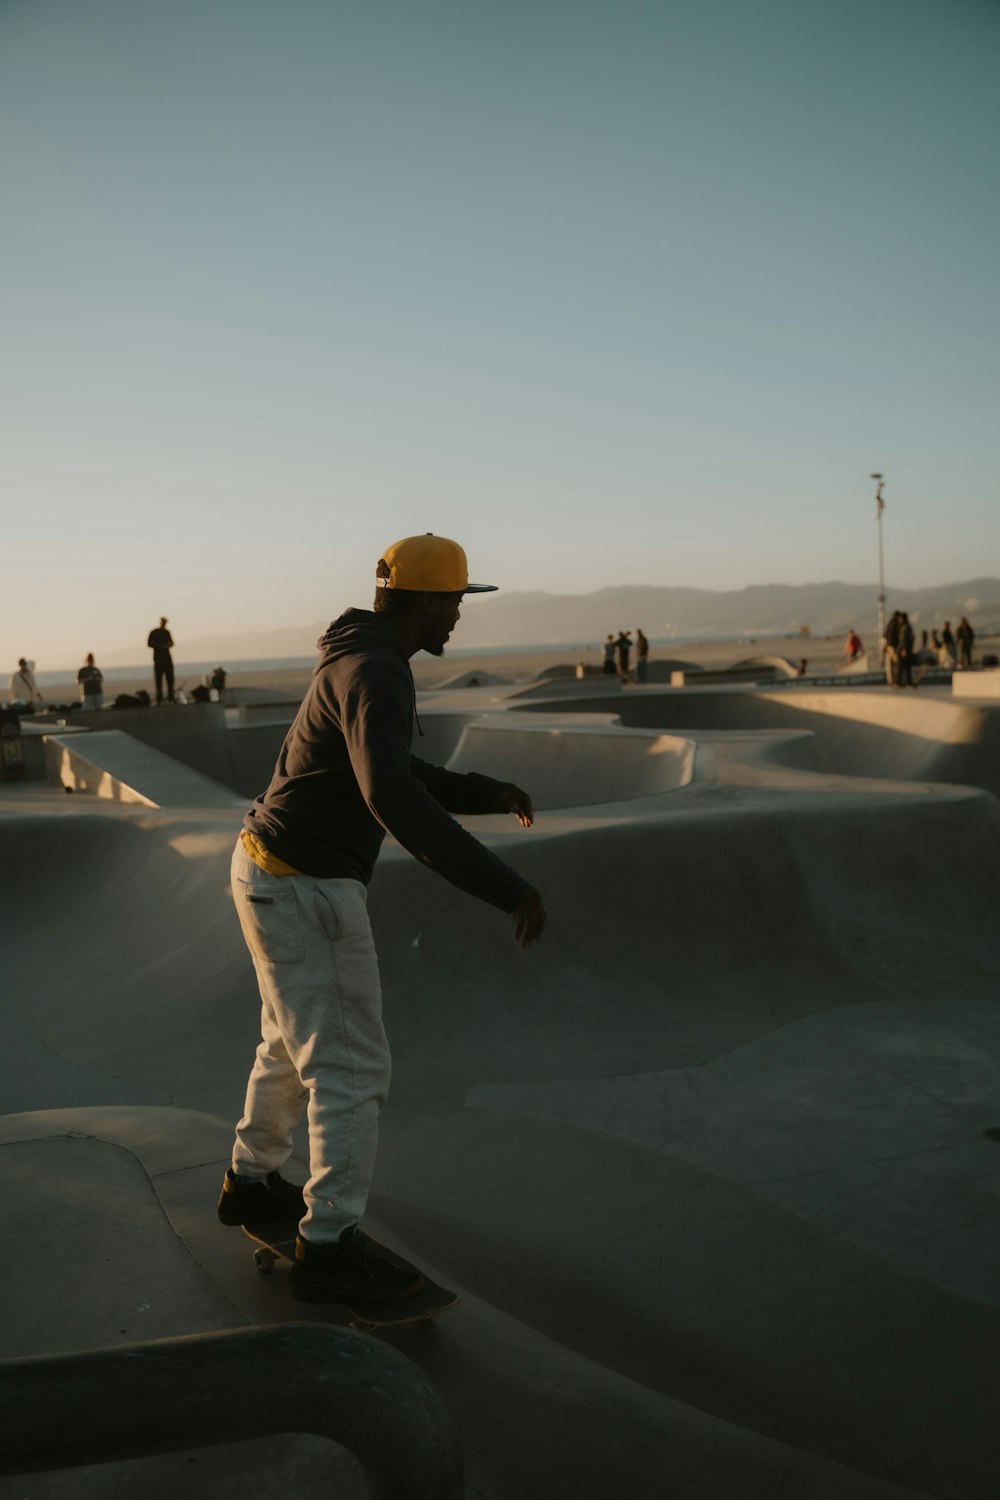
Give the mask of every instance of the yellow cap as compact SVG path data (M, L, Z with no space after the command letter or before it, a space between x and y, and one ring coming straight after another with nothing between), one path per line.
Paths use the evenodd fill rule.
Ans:
M468 593L495 591L497 586L469 584L466 553L459 544L449 539L429 533L402 539L385 550L376 569L379 586L413 592Z

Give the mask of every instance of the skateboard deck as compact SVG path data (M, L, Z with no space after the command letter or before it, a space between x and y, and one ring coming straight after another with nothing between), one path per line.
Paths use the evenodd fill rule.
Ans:
M338 1298L324 1305L343 1307L349 1315L350 1327L366 1331L428 1321L458 1305L458 1295L425 1277L425 1286L412 1296L396 1301ZM278 1261L294 1262L297 1223L280 1222L271 1224L253 1223L241 1225L243 1232L257 1247L253 1252L253 1259L260 1272L270 1274ZM377 1247L379 1254L398 1264L408 1264L388 1248L367 1237Z

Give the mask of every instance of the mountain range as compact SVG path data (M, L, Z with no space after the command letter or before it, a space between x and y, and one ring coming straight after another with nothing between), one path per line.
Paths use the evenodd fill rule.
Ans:
M610 587L583 595L559 595L542 592L507 592L466 600L453 652L460 655L461 649L581 645L597 643L610 632L641 627L653 643L679 639L796 634L807 625L815 635L835 634L853 626L862 634L874 634L877 611L877 586L831 582L799 585L756 585L728 592L673 586L633 585ZM914 626L925 629L967 614L977 631L1000 628L1000 579L988 577L913 590L892 590L887 597L887 610L906 609ZM318 620L308 624L264 631L209 635L188 640L176 633L175 659L189 662L216 660L223 662L309 657L328 620ZM136 661L135 647L104 656L108 666Z

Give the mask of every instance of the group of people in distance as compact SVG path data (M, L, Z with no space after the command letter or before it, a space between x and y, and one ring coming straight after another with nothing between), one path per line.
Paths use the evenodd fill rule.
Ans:
M148 634L147 645L152 650L156 704L176 702L172 649L174 645L166 617L161 617L159 624ZM35 676L34 663L22 657L11 676L9 688L9 703L21 713L34 713L35 707L44 701ZM88 653L77 673L81 710L99 711L104 705L104 677L92 653ZM206 678L204 686L192 690L195 701L208 700L212 688L221 694L226 682L226 672L220 665ZM135 701L149 703L149 695L142 692Z
M919 652L915 647L914 631L907 612L895 611L887 623L885 635L885 673L889 686L917 687L912 675L913 664L942 667L953 670L971 669L975 631L964 615L953 633L949 619L945 621L941 630L922 631Z
M641 628L636 628L635 650L636 654L636 679L632 678L630 668L631 653L633 645L631 631L621 631L617 638L612 633L607 636L604 646L603 671L604 675L618 675L623 682L635 680L641 683L647 682L649 643Z

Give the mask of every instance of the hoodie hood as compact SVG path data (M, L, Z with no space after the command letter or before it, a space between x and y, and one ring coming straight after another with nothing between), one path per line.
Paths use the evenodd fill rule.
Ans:
M317 642L318 660L314 673L345 655L352 654L360 649L385 648L394 650L409 669L409 663L401 641L387 619L373 611L349 608L328 626Z

